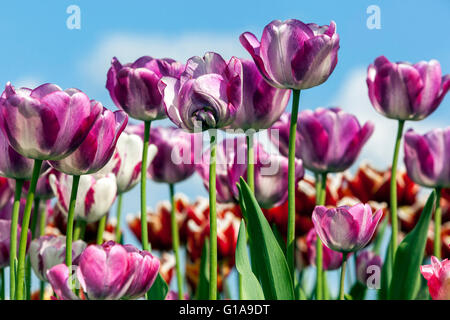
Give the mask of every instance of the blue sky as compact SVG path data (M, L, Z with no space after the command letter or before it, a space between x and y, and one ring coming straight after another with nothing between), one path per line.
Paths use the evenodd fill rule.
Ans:
M332 20L336 21L341 45L338 65L329 80L321 86L303 92L301 98L301 108L313 108L320 106L340 105L344 109L354 113L362 120L373 120L378 128L361 157L372 157L381 168L390 162L395 123L378 116L368 102L365 81L365 69L376 57L382 54L392 60L416 62L420 60L436 59L441 62L443 73L450 73L450 43L448 33L448 18L450 14L450 2L446 0L423 1L377 0L339 1L326 0L318 1L262 1L229 0L225 1L89 1L85 0L57 1L42 1L3 1L0 5L0 25L2 44L0 55L0 85L10 81L15 85L35 86L45 82L58 83L62 88L77 87L110 108L115 108L104 86L106 79L106 71L113 56L117 56L125 62L143 55L158 57L170 56L183 61L193 55L203 55L206 50L215 50L227 57L234 55L249 58L248 54L241 48L238 38L243 31L250 31L260 36L264 26L272 20L294 18L307 22L327 24ZM450 126L450 98L447 97L435 113L420 123L407 123L407 127L414 127L422 132L437 126ZM185 192L191 199L198 195L207 195L198 177L193 177L177 186L177 191ZM69 30L66 26L66 7L75 4L81 8L81 30ZM367 16L366 10L369 5L378 5L381 10L381 29L369 30L366 25ZM157 199L168 198L167 186L151 183L148 192L149 205L155 206ZM137 187L125 198L124 213L139 211Z

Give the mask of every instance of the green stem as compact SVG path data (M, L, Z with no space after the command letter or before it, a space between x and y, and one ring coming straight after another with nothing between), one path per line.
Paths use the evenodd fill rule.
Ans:
M179 234L177 221L176 216L174 190L174 185L169 183L169 187L171 206L171 229L173 248L174 253L176 261L176 274L177 278L178 292L179 300L183 300L184 295L183 290L183 280L181 272L181 263L179 253Z
M34 209L33 214L31 218L31 240L35 239L38 218L40 211L40 199L35 197L34 202ZM31 261L29 257L27 257L26 264L26 300L30 300L31 298L31 287L32 283L31 272Z
M107 215L104 215L100 220L98 224L97 234L97 238L96 241L97 245L101 245L103 242L103 238L105 227L106 227Z
M210 218L210 269L209 296L210 300L217 300L217 232L216 209L216 149L217 143L215 133L211 133L210 143L211 145L210 166L209 175L209 196Z
M4 268L1 268L0 271L0 300L5 300L5 273Z
M288 166L288 215L287 238L287 244L286 248L287 252L287 262L289 267L292 283L295 283L295 262L294 258L295 248L295 182L295 155L296 139L297 123L299 102L300 90L293 90L293 95L292 110L290 122Z
M72 249L74 222L75 208L78 188L79 184L80 176L74 175L72 183L71 196L69 205L69 209L67 221L66 240L66 264L70 269L72 265ZM68 273L71 274L71 272Z
M17 285L16 296L18 300L24 300L24 290L25 268L28 232L30 220L32 205L33 204L36 186L39 176L42 163L42 160L36 159L34 163L33 173L28 192L22 223L20 239L19 246L19 254L17 272Z
M144 137L144 141L142 157L141 168L141 239L143 250L149 251L150 249L148 238L147 213L146 198L146 188L147 166L147 162L148 150L150 134L150 130L151 122L149 121L145 121Z
M343 253L343 257L341 269L340 284L340 289L339 298L340 300L344 300L344 288L345 276L347 260L347 253Z
M390 193L390 204L391 218L392 234L391 238L392 248L392 261L394 261L396 251L397 247L398 229L397 208L397 189L396 178L398 158L403 129L405 121L403 120L399 120L394 152L391 170Z
M16 179L15 193L14 198L13 210L11 219L10 244L10 296L10 300L15 299L16 277L17 267L17 240L18 224L20 205L20 201L24 180L20 179Z
M441 188L437 186L436 191L436 201L435 212L434 221L435 225L434 230L434 256L436 256L440 261L441 257L441 232L442 216L442 212L440 204L441 192Z
M323 265L323 247L322 242L319 236L317 236L316 243L316 270L317 268L316 277L316 299L320 300L324 299L325 288ZM326 180L327 174L325 173L320 174L316 172L315 176L316 180L316 205L324 205L326 197Z
M45 288L45 283L44 281L40 281L40 287L39 296L39 300L44 300Z
M254 180L254 151L253 132L247 134L247 160L248 158L247 165L247 182L252 192L254 193L255 189Z
M123 194L119 194L117 200L117 216L116 214L117 221L115 231L115 239L117 243L120 243L121 237L121 218L122 204Z
M41 213L40 217L39 226L40 224L39 231L39 236L43 236L45 235L46 221L46 213L44 209ZM40 280L39 282L40 284L39 299L42 300L44 299L45 283L44 281Z

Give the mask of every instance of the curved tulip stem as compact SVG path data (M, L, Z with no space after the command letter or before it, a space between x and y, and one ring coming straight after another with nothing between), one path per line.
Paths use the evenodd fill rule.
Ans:
M435 222L434 231L434 256L436 256L440 261L441 257L441 232L442 216L442 212L440 204L441 192L441 188L437 187L436 190L436 203L435 207L434 224Z
M217 232L216 209L216 151L217 143L215 134L211 133L211 137L210 141L211 147L209 177L209 197L210 219L210 265L209 300L217 300Z
M297 123L299 102L300 90L293 90L293 97L291 117L290 122L289 143L288 166L288 216L286 256L291 276L292 283L295 283L295 262L294 258L295 244L295 176L295 155Z
M323 245L321 239L317 235L316 244L316 270L317 268L316 276L316 299L321 301L324 297L325 289L324 273L323 268ZM326 197L326 181L327 173L318 174L318 172L315 176L316 180L316 205L324 205Z
M398 120L398 127L395 145L393 158L391 170L390 193L390 205L391 219L392 233L391 238L392 250L392 261L396 260L395 259L395 255L397 247L398 229L397 206L397 188L396 179L398 158L400 146L403 130L405 120Z
M24 180L20 179L16 179L15 191L13 209L11 220L10 243L10 271L10 300L15 299L16 275L17 269L17 239L18 225L20 205L20 201Z
M145 121L144 138L143 151L142 155L141 170L141 239L143 250L149 251L150 249L148 238L147 214L146 197L146 193L147 161L150 131L151 121Z
M34 196L37 182L39 177L42 164L42 160L35 159L32 176L29 188L22 222L20 239L19 246L18 264L17 271L17 285L16 296L17 300L24 300L25 261L27 248L28 232L30 220L32 205L34 200Z
M344 292L345 276L347 260L347 253L343 253L343 257L341 269L340 283L339 300L344 300Z
M74 175L72 183L71 196L69 205L69 209L67 221L66 242L66 264L69 268L69 274L71 274L70 269L72 265L72 249L74 222L74 218L76 201L78 188L79 184L80 176Z
M117 216L116 214L117 221L115 229L115 241L118 243L122 242L121 241L121 219L122 203L123 195L122 193L118 195L117 202Z
M97 235L96 242L99 246L100 245L103 243L103 238L105 227L106 227L107 215L104 215L100 220L98 224Z
M247 182L249 186L251 191L254 193L255 188L254 179L254 136L253 138L254 133L253 132L249 132L246 137L247 147Z
M169 183L169 187L171 206L171 229L173 249L176 261L176 274L177 278L178 294L179 300L183 300L184 295L183 292L183 280L181 272L181 263L179 255L179 234L177 221L176 216L176 209L174 193L174 185Z

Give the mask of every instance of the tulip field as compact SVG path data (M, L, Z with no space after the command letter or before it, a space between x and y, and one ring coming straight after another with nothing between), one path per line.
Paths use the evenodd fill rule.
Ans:
M344 106L312 106L306 104L312 91L318 100L328 101L320 93L339 69L341 58L358 54L345 49L347 30L340 34L338 19L325 22L293 13L290 18L277 20L276 16L257 22L264 27L241 29L233 40L241 50L230 57L210 49L184 60L151 52L126 61L110 50L102 59L109 63L107 72L100 74L106 101L100 102L88 87L53 78L28 87L13 79L6 80L0 100L0 300L422 300L450 300L450 122L443 112L440 124L425 132L410 125L426 123L432 114L447 105L450 78L448 61L437 61L424 45L420 59L406 63L409 48L403 48L405 57L374 49L371 59L365 61L362 93L371 106L349 109ZM374 151L390 165L382 166L374 159L362 157L378 130L393 138ZM360 112L383 117L382 124L360 118ZM168 191L168 197L161 197L154 183ZM130 203L140 210L131 214Z

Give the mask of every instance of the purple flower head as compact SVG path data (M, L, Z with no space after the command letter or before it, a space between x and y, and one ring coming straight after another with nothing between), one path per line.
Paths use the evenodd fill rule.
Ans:
M231 124L235 118L236 113L242 102L242 62L233 56L228 63L218 53L208 52L203 58L196 56L191 58L187 61L186 68L179 80L172 77L163 77L160 88L163 93L165 106L168 117L180 128L190 131L223 128Z
M343 253L332 250L325 246L323 246L323 266L324 270L334 270L340 268L342 263ZM307 253L308 259L310 264L316 266L316 244L317 236L316 232L313 227L308 233L306 238L307 248Z
M372 268L377 267L381 270L382 266L382 261L380 256L371 251L366 250L358 254L356 262L356 268L357 280L363 284L366 284L368 279L373 273L374 269Z
M240 37L241 43L250 54L263 77L274 87L286 89L307 89L321 84L326 81L336 66L339 46L339 36L336 32L336 25L332 20L329 26L319 26L313 23L307 24L294 19L284 21L274 20L265 27L260 41L250 32L243 33Z
M432 113L439 105L450 88L450 74L443 77L440 64L437 60L421 61L413 65L409 63L403 62L394 63L389 61L386 57L380 56L368 67L367 76L367 82L370 100L376 111L389 118L404 120L422 120Z
M443 129L435 129L422 136L411 129L405 134L404 143L404 159L408 175L414 182L423 186L435 188L440 187L446 188L450 187L450 127Z
M371 239L375 231L377 225L382 216L382 209L377 210L373 216L371 207L367 204L360 203L351 207L347 206L343 206L329 209L323 206L316 206L313 212L312 217L315 229L323 243L329 248L336 251L347 253L357 251L365 247Z
M69 89L63 90L55 84L44 84L32 90L27 88L16 89L8 82L0 100L0 125L11 147L21 155L28 158L46 160L60 160L74 152L83 142L102 110L101 104L91 104L87 95L77 89Z
M113 58L111 63L112 65L108 72L106 86L114 103L131 117L137 119L147 121L161 119L166 117L165 110L163 104L163 97L160 91L159 87L165 85L159 81L164 77L173 77L177 80L184 69L183 65L171 59L155 59L144 55L133 63L122 65L117 58Z

